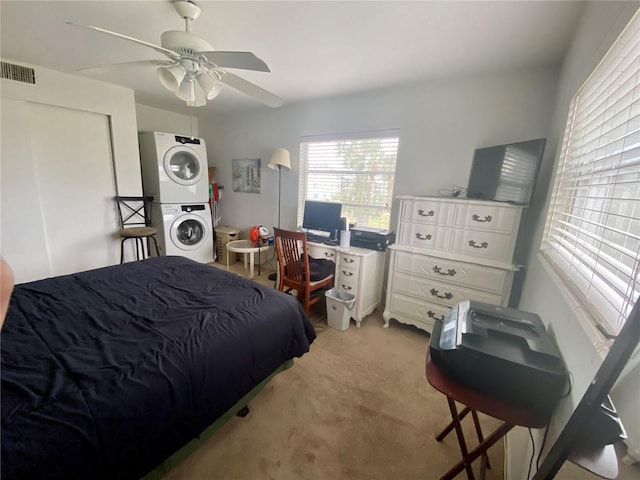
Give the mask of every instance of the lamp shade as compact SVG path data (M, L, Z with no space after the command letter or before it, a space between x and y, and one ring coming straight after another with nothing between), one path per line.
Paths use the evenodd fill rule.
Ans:
M290 155L289 151L283 148L277 148L273 153L269 162L267 166L274 170L278 170L282 169L289 170L291 169Z
M222 84L218 79L211 76L205 73L202 73L197 76L197 80L200 86L204 92L207 99L212 101L222 90Z
M174 92L178 89L181 83L184 78L186 73L184 69L181 65L172 65L165 67L159 67L157 70L157 74L162 85L167 89Z

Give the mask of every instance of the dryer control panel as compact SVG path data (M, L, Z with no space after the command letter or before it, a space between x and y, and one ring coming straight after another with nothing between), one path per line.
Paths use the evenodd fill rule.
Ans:
M183 144L195 144L199 145L201 143L200 139L191 137L180 136L176 135L175 138L176 142Z

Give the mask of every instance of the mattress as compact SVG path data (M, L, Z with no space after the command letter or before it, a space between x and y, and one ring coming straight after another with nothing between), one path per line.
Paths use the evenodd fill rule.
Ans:
M91 479L140 478L205 429L284 362L307 352L316 335L299 302L293 297L219 269L178 257L161 257L18 285L14 290L2 333L1 355L2 479L40 478Z

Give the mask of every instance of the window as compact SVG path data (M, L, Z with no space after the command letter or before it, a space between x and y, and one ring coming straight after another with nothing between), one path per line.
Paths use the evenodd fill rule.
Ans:
M640 16L637 14L572 100L555 179L541 250L564 284L568 286L593 317L598 328L606 334L618 334L640 293Z
M298 226L302 223L305 200L333 201L342 203L342 216L347 218L347 222L361 226L389 228L391 207L393 198L393 189L399 139L398 131L368 132L362 135L350 135L342 137L305 137L300 148L300 182L298 202Z

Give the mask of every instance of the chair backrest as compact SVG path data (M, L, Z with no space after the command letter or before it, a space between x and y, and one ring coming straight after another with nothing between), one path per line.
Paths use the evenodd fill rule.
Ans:
M120 220L120 224L121 228L125 228L129 226L151 226L150 207L154 197L150 196L115 196Z
M310 273L306 234L303 232L285 230L274 227L274 235L281 277L297 283L304 284L310 282Z

